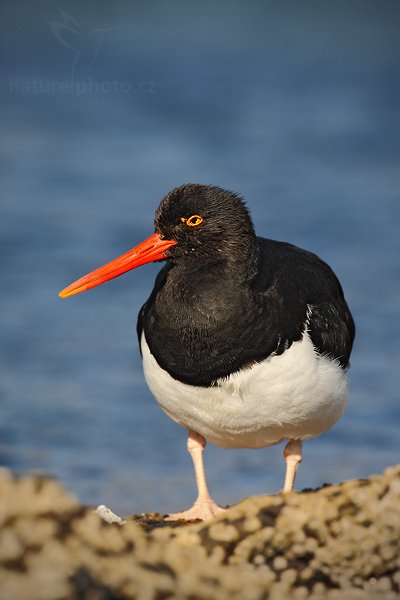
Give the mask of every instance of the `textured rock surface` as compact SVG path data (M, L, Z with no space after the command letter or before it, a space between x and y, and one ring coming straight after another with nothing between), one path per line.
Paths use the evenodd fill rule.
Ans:
M64 491L61 485L54 481L34 476L15 478L6 470L0 471L0 600L115 600L119 599L158 600L170 598L219 600L303 598L324 599L396 599L400 597L400 465L367 480L349 482L299 494L263 496L245 500L212 522L173 527L155 516L130 519L123 525L105 523L89 508L82 506Z

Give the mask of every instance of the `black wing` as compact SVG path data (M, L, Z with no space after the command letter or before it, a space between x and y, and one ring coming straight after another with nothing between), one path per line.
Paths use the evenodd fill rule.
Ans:
M353 319L344 297L341 285L331 268L316 255L287 243L258 238L261 256L263 280L261 284L262 291L273 305L278 307L277 314L281 315L276 324L279 331L279 341L276 353L280 354L294 341L299 338L299 332L307 327L312 343L318 352L336 359L343 368L347 368L355 334L355 327Z

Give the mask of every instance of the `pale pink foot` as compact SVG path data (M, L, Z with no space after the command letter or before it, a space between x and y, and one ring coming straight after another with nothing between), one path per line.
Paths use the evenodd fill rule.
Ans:
M188 520L200 519L206 521L227 510L218 506L212 499L209 494L206 481L203 459L203 453L206 443L204 437L193 431L189 431L187 447L192 459L194 467L198 494L197 499L191 508L185 511L169 514L166 520L177 520L181 519Z
M283 492L289 492L293 491L295 479L298 467L302 460L302 444L301 440L289 440L284 450L284 457L286 461L286 475L284 485Z
M211 499L209 500L205 500L200 503L196 501L193 506L189 509L181 512L169 514L166 518L166 520L181 520L179 519L190 520L200 519L204 521L209 520L222 513L226 511L227 509L220 507Z

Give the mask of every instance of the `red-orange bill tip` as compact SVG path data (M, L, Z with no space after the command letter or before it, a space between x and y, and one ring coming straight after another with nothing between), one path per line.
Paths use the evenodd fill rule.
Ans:
M74 282L62 290L59 295L62 299L82 292L97 286L119 276L128 271L147 263L167 258L164 252L177 243L173 240L162 240L159 235L155 233L135 247L119 257L98 268Z

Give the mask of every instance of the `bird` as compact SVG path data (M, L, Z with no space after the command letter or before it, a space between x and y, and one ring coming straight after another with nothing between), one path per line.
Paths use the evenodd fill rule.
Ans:
M139 312L137 330L146 382L161 409L174 421L188 430L187 448L193 462L198 496L190 509L167 515L169 519L211 519L225 510L213 500L208 489L204 465L203 452L207 442L223 448L262 448L285 442L284 457L286 465L283 492L293 492L297 469L302 460L302 442L324 433L341 418L348 402L348 377L349 359L355 335L355 325L340 283L332 269L315 254L289 243L257 236L247 205L240 195L214 185L188 183L175 188L162 199L155 213L154 234L124 254L76 281L60 292L62 298L85 291L146 263L164 261L150 296Z

